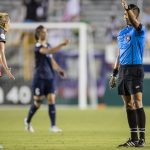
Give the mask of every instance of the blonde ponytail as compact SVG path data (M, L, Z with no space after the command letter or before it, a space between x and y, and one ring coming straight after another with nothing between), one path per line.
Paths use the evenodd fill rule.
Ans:
M0 11L0 28L1 28L5 30L6 25L9 19L9 17L8 13L1 13Z

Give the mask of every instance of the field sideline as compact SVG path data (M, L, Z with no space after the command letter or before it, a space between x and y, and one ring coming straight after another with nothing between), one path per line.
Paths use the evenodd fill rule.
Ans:
M28 109L27 107L13 108L6 108L0 107L0 146L3 146L5 148L2 150L116 150L117 145L121 143L126 141L129 136L127 123L126 119L125 110L123 107L107 107L103 109L99 110L92 110L90 109L82 111L75 108L58 108L57 119L57 125L64 130L62 133L52 133L48 132L49 125L49 121L47 109L44 107L38 112L33 120L33 126L35 130L35 133L29 133L25 132L23 124L23 120L26 114ZM146 135L147 139L146 142L146 146L142 149L146 150L150 150L150 107L146 107L147 122Z

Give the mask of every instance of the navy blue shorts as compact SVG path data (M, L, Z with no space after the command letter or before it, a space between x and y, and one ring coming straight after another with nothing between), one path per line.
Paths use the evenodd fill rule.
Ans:
M130 95L135 94L139 92L142 92L143 90L143 82L144 74L144 70L142 65L121 65L119 70L118 87L118 94L121 95Z
M55 93L55 88L54 79L44 79L34 78L33 81L32 85L33 95L37 96L41 96L45 95L46 97L49 93L53 94L51 93Z

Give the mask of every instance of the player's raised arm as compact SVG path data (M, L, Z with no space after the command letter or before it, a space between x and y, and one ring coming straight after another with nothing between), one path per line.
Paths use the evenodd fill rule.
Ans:
M124 8L125 12L125 19L129 19L129 21L132 25L135 29L136 27L136 30L140 30L142 26L141 25L140 21L138 20L140 12L140 10L136 5L132 4L128 5L127 2L127 0L121 0L122 7Z
M69 41L67 38L66 40L63 40L65 41L61 43L55 47L51 48L42 47L40 50L41 53L46 54L53 54L57 52L63 47L67 45L68 45Z
M37 27L35 31L35 39L38 45L39 44L41 47L38 51L43 54L53 54L57 52L64 46L68 45L69 41L68 39L65 40L61 43L55 47L53 47L53 48L49 46L47 48L47 33L48 33L46 28L43 26L41 25Z

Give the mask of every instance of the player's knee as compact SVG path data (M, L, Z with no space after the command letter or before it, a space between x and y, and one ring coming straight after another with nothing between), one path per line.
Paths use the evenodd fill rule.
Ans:
M55 104L55 99L48 99L48 103L51 104Z
M126 108L129 109L135 109L135 105L134 102L127 102L126 104Z
M38 108L41 106L42 101L40 100L35 100L34 103Z
M142 100L135 100L135 106L138 110L138 108L142 108L143 106Z
M49 94L47 97L48 103L51 104L55 104L55 94Z
M142 93L138 92L140 93L135 93L137 94L133 95L133 98L135 103L135 107L136 109L141 108L143 107L142 98Z

